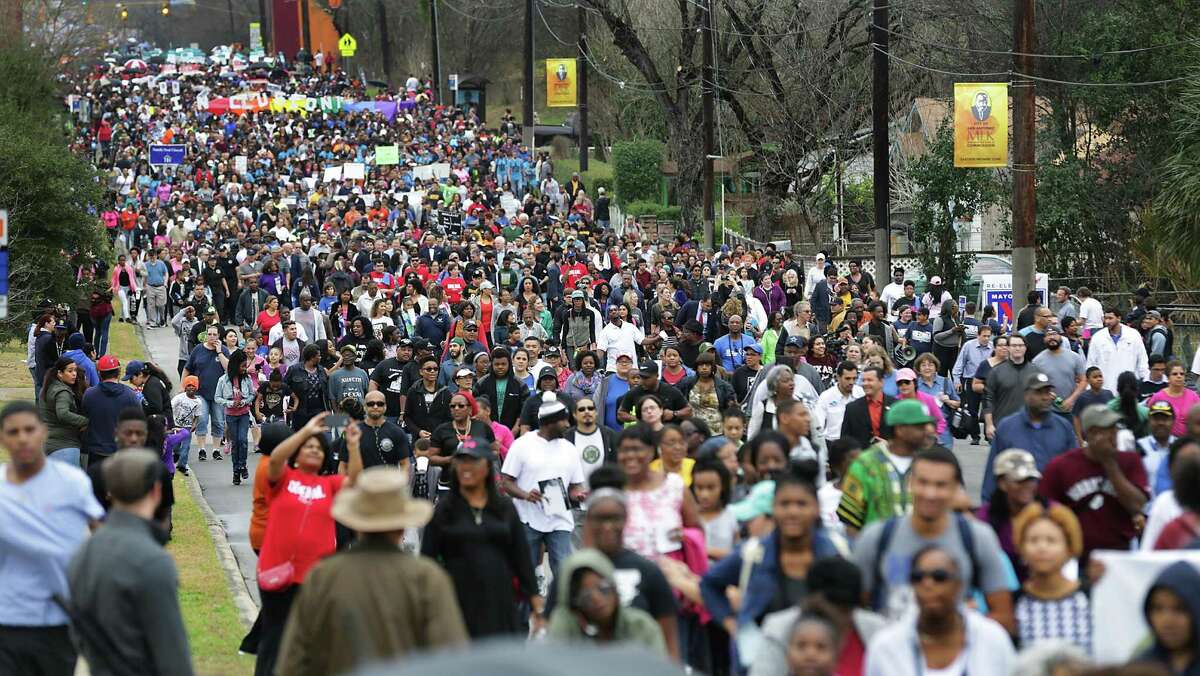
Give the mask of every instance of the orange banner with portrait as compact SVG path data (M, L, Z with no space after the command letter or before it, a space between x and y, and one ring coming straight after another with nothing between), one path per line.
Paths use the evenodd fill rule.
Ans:
M954 163L957 168L1007 167L1008 163L1008 128L1009 124L1008 85L1004 83L956 83L954 95Z

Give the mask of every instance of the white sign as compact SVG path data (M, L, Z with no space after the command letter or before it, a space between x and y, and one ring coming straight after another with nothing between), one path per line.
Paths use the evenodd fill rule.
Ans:
M433 178L443 178L449 176L450 170L450 163L434 163L427 165L419 166L412 168L413 178L424 181Z
M335 182L340 180L342 175L342 167L340 166L325 167L323 178L323 182Z
M7 247L9 244L9 219L7 209L0 209L0 247Z
M455 73L449 75L449 89L452 91L457 91L459 83L459 74Z
M365 164L361 163L345 163L342 168L342 178L348 180L356 180L365 178Z
M8 299L7 295L0 295L0 319L4 319L8 318Z
M248 158L245 156L240 155L235 157L235 172L239 174L244 174L247 172Z
M1172 550L1147 552L1097 551L1092 554L1105 565L1105 572L1092 591L1091 606L1093 630L1092 644L1094 658L1101 663L1124 663L1146 645L1149 629L1144 620L1143 607L1146 592L1163 569L1178 561L1186 561L1200 568L1200 551Z
M1011 275L986 275L981 275L979 306L981 311L983 307L990 305L994 306L996 310L996 319L1001 325L1014 323L1016 314L1025 304L1024 299L1013 299L1012 279ZM1035 273L1035 290L1039 291L1043 304L1048 299L1048 273Z

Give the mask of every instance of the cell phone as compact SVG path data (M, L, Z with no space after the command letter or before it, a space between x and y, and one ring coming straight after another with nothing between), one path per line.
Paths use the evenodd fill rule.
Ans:
M334 436L340 436L344 430L348 423L348 416L344 414L332 414L326 417L325 422Z

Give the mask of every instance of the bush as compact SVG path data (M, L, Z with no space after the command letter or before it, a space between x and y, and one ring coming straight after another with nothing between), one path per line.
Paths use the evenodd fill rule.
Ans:
M681 218L681 207L677 206L664 206L654 201L647 201L643 200L627 204L624 208L624 213L638 218L645 216L653 216L659 221L673 221L678 222Z
M615 184L615 190L621 204L631 206L640 201L652 201L657 199L660 193L661 167L663 156L663 143L652 140L637 140L618 143L613 146L612 155Z

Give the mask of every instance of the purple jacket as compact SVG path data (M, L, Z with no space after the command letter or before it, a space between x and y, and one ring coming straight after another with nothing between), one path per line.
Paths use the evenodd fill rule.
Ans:
M190 430L186 428L180 428L166 437L162 456L162 460L168 471L173 476L176 470L174 455L175 451L190 441L191 434Z
M776 284L771 287L769 292L763 290L762 286L756 286L753 291L753 296L761 302L765 310L769 316L776 312L782 311L786 305L786 296L780 285Z

